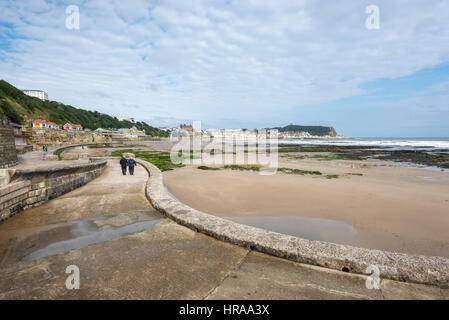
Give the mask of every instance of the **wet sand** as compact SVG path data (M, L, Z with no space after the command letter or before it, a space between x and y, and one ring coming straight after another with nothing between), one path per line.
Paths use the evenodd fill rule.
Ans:
M238 222L311 239L329 241L363 247L416 254L433 255L449 257L449 173L411 168L400 168L383 161L351 161L345 160L321 161L313 159L299 160L288 160L281 158L279 167L296 168L306 170L317 170L325 174L340 174L339 179L327 179L321 176L277 174L269 176L260 175L256 172L227 170L211 171L198 170L195 165L164 172L164 182L170 192L181 201L194 208L212 214L228 218ZM362 173L363 176L351 175L347 173Z

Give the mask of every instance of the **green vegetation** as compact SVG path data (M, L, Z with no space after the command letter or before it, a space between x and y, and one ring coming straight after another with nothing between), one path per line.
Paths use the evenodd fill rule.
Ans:
M23 124L24 120L22 116L11 106L4 100L0 100L0 119L3 120L8 120L15 123L19 124Z
M308 158L308 156L304 155L297 155L283 154L285 155L281 155L281 157L292 159L298 159L302 160Z
M120 157L124 153L134 153L135 157L146 161L151 163L158 167L162 171L167 171L172 170L175 168L184 167L184 164L175 164L171 161L169 152L142 151L139 151L131 149L126 149L122 150L116 150L111 153L111 156L116 156Z
M62 154L63 151L64 153L64 149L59 149L53 153L58 156L58 160L62 160L61 154Z
M348 175L363 176L363 174L361 173L346 173L344 174Z
M116 118L96 111L91 111L80 109L54 101L43 101L37 98L28 96L4 80L0 80L0 118L9 120L18 123L31 125L32 120L43 119L62 125L68 122L77 124L81 124L84 128L88 128L92 130L99 128L130 128L134 126L140 130L144 130L147 135L158 137L168 137L169 133L151 126L144 122L133 123L129 121L120 121Z
M249 165L226 165L222 168L234 170L249 171L259 171L261 168L261 166Z
M288 168L278 168L277 170L284 173L289 174L303 175L307 174L312 175L322 175L322 173L318 171L311 171L298 169ZM224 168L227 169L237 170L246 171L261 171L259 170L263 167L260 166L250 165L225 165Z
M308 174L309 175L322 175L322 173L318 171L313 171L297 169L289 168L279 168L278 171L283 172L287 174L304 175Z
M327 161L334 160L341 160L346 159L346 157L339 155L335 154L325 155L321 154L313 155L294 155L286 154L280 156L292 159L315 159Z
M215 170L220 170L220 168L214 167L202 166L198 166L197 169L204 170L212 170L217 171Z
M314 146L290 145L280 144L278 151L280 153L303 152L321 152L344 153L349 153L354 150L368 150L374 148L369 146L342 146L326 145Z
M326 178L329 179L335 179L339 178L339 175L337 174L334 174L330 175L326 175Z
M281 132L307 132L312 135L317 136L324 136L328 135L333 137L337 136L337 133L333 127L319 126L312 126L292 125L288 125L284 127L276 127L272 129L278 129L280 133Z
M341 159L341 157L337 155L334 154L330 155L323 155L317 154L319 155L315 155L311 156L311 158L327 161Z

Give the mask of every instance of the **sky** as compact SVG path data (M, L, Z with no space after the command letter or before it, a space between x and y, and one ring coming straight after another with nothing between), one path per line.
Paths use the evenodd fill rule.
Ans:
M88 1L0 0L0 77L21 89L40 89L47 92L51 100L120 117L133 117L154 126L175 126L182 122L201 120L203 128L260 128L293 124L334 126L339 134L356 137L449 137L449 0L343 1L303 0L130 0L124 1L96 0ZM366 20L372 14L365 11L370 4L379 7L379 29L366 28ZM72 13L65 10L73 4L79 9L79 28L67 28L66 21Z

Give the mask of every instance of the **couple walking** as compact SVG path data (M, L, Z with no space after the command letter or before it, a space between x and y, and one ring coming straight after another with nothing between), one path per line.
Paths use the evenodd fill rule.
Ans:
M127 168L128 166L129 174L132 175L134 174L134 168L137 164L135 160L132 158L128 159L128 160L123 156L121 157L120 163L122 170L123 175L126 175Z

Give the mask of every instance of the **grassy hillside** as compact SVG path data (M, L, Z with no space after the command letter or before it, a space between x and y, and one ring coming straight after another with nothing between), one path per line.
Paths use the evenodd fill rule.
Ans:
M333 127L319 126L310 126L292 125L288 125L284 127L277 127L273 129L277 129L281 132L307 132L315 136L323 136L327 135L331 136L335 136L338 134L337 133Z
M98 128L130 128L135 125L139 130L145 130L146 134L153 136L167 137L168 133L157 128L151 126L144 122L133 123L128 121L120 121L116 118L96 111L91 111L80 109L54 101L43 101L39 99L25 95L22 91L14 87L4 80L0 80L0 119L6 119L19 124L31 125L31 122L36 119L44 119L62 125L68 122L77 124L81 124L84 128L88 128L94 130Z

